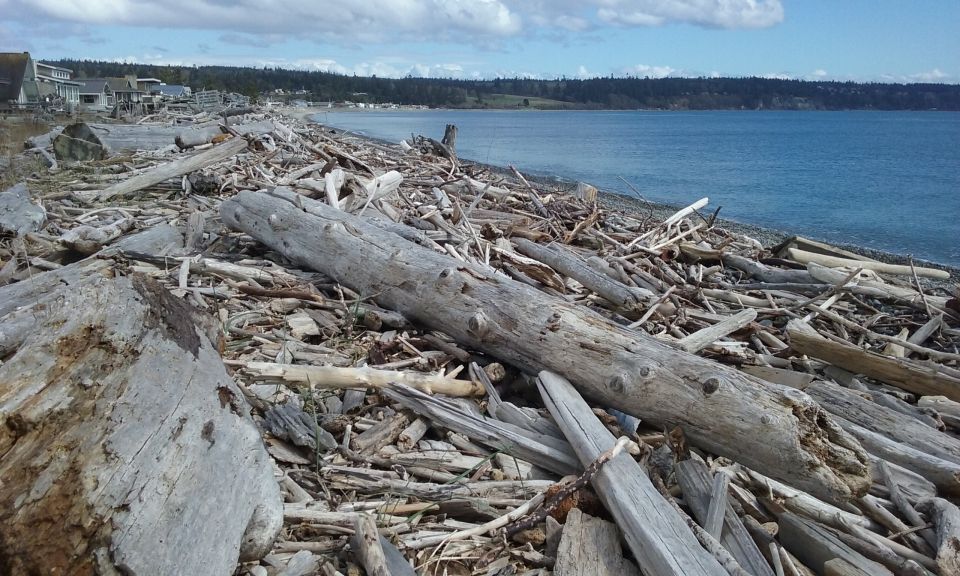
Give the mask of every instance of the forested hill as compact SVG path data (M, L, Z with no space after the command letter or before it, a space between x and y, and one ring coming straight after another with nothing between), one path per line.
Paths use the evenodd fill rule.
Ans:
M542 108L621 109L803 109L826 110L866 109L895 110L960 110L960 84L918 84L864 83L756 78L619 78L533 80L529 79L460 80L454 79L364 77L273 68L253 68L210 66L189 67L159 66L64 59L48 62L75 70L76 78L133 75L141 77L155 77L171 84L186 84L196 89L221 89L255 96L278 88L286 91L307 90L311 94L305 99L406 104L473 108L527 106Z

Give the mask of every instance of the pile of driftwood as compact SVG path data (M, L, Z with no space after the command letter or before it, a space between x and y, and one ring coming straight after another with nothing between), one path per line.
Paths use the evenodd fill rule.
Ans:
M726 230L701 214L706 199L664 218L604 209L588 185L570 193L532 184L518 172L499 174L457 158L452 137L386 146L286 117L256 112L230 118L156 116L138 127L99 125L65 131L103 148L102 159L76 163L62 156L54 169L0 195L0 525L0 572L247 574L257 575L368 574L833 574L960 574L960 382L960 304L942 270L890 265L798 237L774 248ZM59 149L53 136L36 142L54 162ZM160 141L138 147L137 129Z

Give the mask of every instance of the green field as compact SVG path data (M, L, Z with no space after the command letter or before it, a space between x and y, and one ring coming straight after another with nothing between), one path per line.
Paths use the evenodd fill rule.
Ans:
M488 94L479 99L472 97L468 98L467 105L471 106L491 108L521 108L542 109L560 109L573 107L570 103L557 100L535 97L527 97L518 95L504 94Z

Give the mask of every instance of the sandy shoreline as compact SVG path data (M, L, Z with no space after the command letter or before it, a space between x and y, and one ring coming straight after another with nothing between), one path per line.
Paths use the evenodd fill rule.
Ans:
M899 264L908 264L911 259L907 255L888 252L845 243L839 243L799 232L769 228L719 217L716 224L730 231L752 237L759 241L767 248L777 245L788 237L799 235L827 243L884 262ZM599 194L600 204L606 208L628 212L651 212L655 218L665 218L683 206L643 200L638 198L602 190ZM565 191L576 187L576 182L557 175L548 177L524 174L532 182L553 189L559 188ZM944 288L960 282L960 268L918 258L913 258L914 264L948 271L951 275L951 280L943 284ZM329 109L325 108L282 108L280 112L307 122L317 122L312 117ZM395 142L349 131L345 131L354 137L400 150L399 145ZM503 167L480 162L467 158L461 159L500 174L513 177L511 173ZM711 212L716 207L708 207Z

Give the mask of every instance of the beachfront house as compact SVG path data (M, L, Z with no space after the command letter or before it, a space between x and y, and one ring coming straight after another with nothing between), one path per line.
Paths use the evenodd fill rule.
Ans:
M88 110L104 110L109 109L111 105L112 93L108 84L105 79L87 79L82 81L80 91L81 107Z
M33 60L28 51L20 53L0 53L0 107L61 107L65 109L71 109L79 103L80 97L79 93L81 84L71 79L72 70Z
M88 110L105 110L113 108L117 104L138 104L142 102L144 93L137 86L137 79L133 77L114 77L112 78L98 78L84 79L80 91L81 106Z
M81 83L72 79L73 70L40 62L35 62L34 76L38 86L38 91L41 101L52 102L58 102L72 111L79 103L80 99L79 92Z

